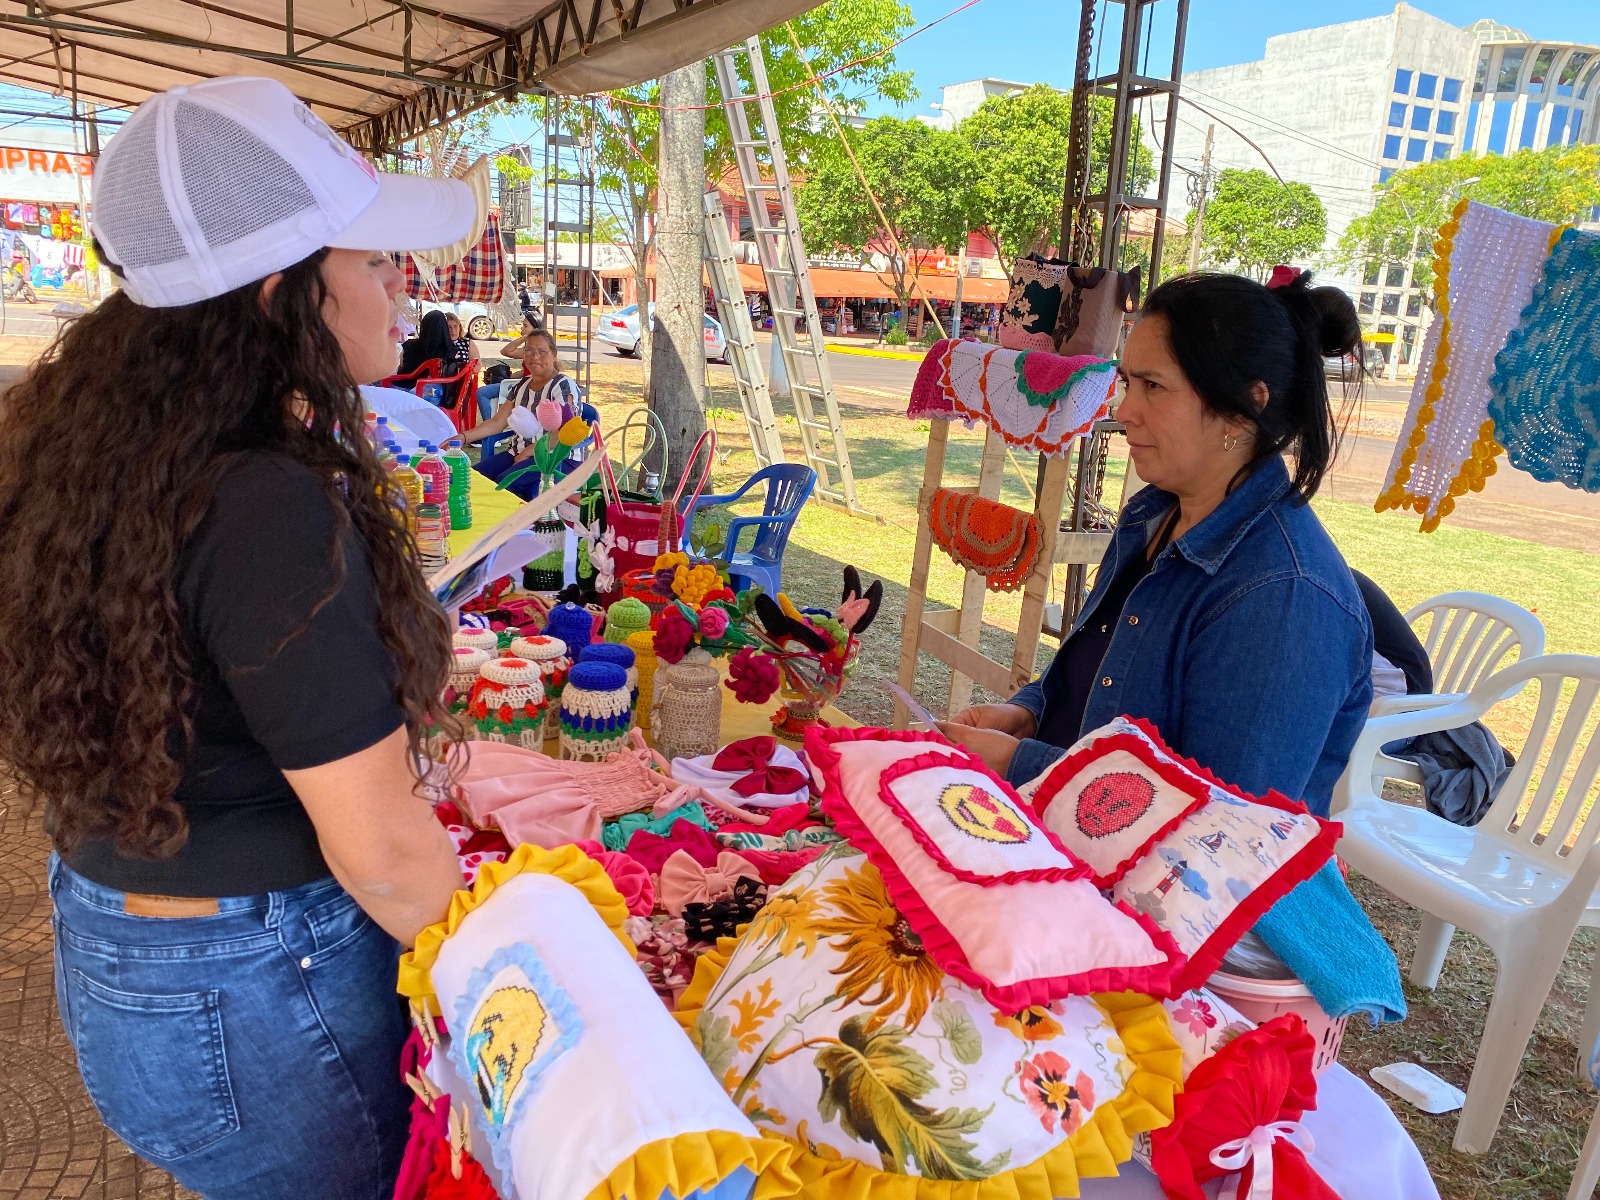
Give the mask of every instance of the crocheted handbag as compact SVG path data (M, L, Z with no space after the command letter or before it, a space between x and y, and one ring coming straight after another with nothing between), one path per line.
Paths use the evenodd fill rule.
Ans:
M1138 308L1140 290L1140 267L1124 272L1099 267L1087 268L1069 265L1063 273L1060 302L1054 328L1054 351L1063 356L1090 355L1106 358L1115 356L1124 318Z
M1001 313L999 340L1002 347L1015 350L1032 349L1053 350L1054 335L1063 294L1063 279L1072 263L1032 253L1017 262L1012 273L1007 301Z
M1040 531L1037 516L985 498L942 488L934 493L927 515L933 540L961 566L984 575L989 591L1014 591L1022 586L1035 567L1039 551Z

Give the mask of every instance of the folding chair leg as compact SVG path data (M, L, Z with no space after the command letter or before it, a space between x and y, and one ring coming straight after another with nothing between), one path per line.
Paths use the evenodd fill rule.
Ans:
M1592 1084L1589 1066L1590 1055L1600 1037L1600 943L1596 944L1584 1020L1575 1069L1576 1079L1583 1084Z
M1591 1200L1596 1187L1600 1182L1600 1111L1597 1111L1589 1126L1567 1196L1567 1200Z
M1432 915L1423 913L1408 977L1415 986L1430 990L1436 987L1450 945L1456 930L1455 926L1447 923Z
M1453 1144L1462 1153L1479 1154L1487 1152L1501 1119L1528 1044L1563 958L1564 945L1552 952L1548 944L1534 944L1523 953L1507 955L1499 961L1497 979Z

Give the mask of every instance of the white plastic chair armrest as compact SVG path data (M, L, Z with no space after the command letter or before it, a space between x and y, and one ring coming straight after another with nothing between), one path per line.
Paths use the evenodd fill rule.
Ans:
M1398 713L1420 711L1442 707L1461 699L1464 693L1435 694L1429 693L1381 697L1373 702L1369 711L1370 717L1386 716Z

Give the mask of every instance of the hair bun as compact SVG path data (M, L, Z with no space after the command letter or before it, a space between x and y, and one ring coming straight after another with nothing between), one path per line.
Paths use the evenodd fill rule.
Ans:
M1343 290L1330 286L1311 287L1312 271L1302 270L1289 282L1267 285L1273 294L1302 311L1316 337L1318 352L1324 357L1337 357L1358 352L1362 333L1355 306ZM1275 268L1275 273L1287 269Z

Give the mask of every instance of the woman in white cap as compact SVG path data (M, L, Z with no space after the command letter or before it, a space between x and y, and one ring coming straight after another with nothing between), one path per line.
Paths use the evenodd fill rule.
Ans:
M425 588L396 496L364 438L358 388L395 370L400 273L385 251L446 246L468 233L474 200L461 183L380 175L277 82L227 77L153 96L124 125L97 164L93 234L123 288L69 328L0 404L0 518L9 540L0 562L0 753L24 793L40 800L57 854L51 858L58 1004L90 1095L107 1123L132 1149L205 1197L388 1197L406 1138L408 1098L397 1073L408 1022L393 989L399 950L444 913L462 876L419 785L419 735L446 681L451 644L441 611Z

